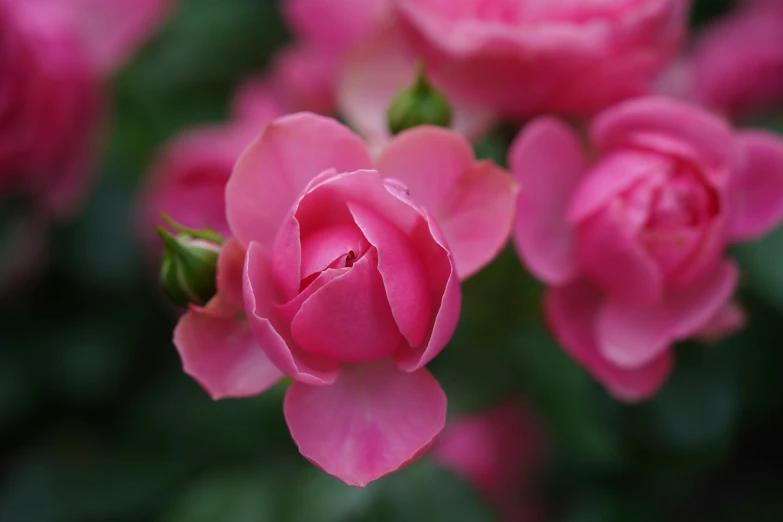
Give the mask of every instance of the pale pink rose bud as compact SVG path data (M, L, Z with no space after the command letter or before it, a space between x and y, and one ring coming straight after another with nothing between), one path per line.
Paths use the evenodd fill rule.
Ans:
M548 321L562 345L618 398L637 401L655 393L667 377L672 359L670 347L677 341L697 337L730 301L737 282L737 266L725 256L729 244L758 237L777 225L783 216L783 140L771 134L754 131L736 132L722 119L684 102L649 96L622 103L600 114L592 124L586 142L566 124L551 118L537 119L524 129L511 148L509 160L516 177L526 189L519 196L515 240L519 254L533 274L551 286L544 303Z

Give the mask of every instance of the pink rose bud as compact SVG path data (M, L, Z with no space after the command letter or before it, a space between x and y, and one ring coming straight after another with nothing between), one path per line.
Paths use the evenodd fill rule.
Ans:
M164 247L161 263L160 279L162 288L173 302L181 306L186 306L190 303L200 306L205 305L217 292L216 281L218 253L223 242L221 235L208 229L198 230L188 229L170 221L170 226L177 231L177 235L173 235L163 227L156 227Z
M576 116L589 116L616 101L647 92L650 82L676 51L686 28L688 2L681 0L609 0L577 2L570 0L472 0L456 2L436 0L395 0L400 17L418 54L424 57L429 70L461 97L509 116L524 119L547 111Z
M690 95L696 100L711 108L737 118L751 116L771 107L783 107L783 46L780 41L783 30L783 3L776 0L767 2L753 2L731 13L708 28L698 36L688 60L691 76Z
M545 298L546 318L563 347L621 400L640 400L655 393L667 377L672 360L670 347L677 341L698 336L729 302L737 282L737 266L726 258L726 249L731 243L758 237L777 225L783 216L783 142L774 135L755 131L735 132L723 120L690 105L665 98L648 97L625 102L600 114L591 126L586 150L581 137L565 123L549 118L536 119L521 133L511 148L509 160L516 177L526 189L519 197L515 241L519 254L533 274L552 287Z
M227 218L234 237L224 248L229 260L218 266L218 294L204 310L192 310L179 323L174 337L185 367L213 397L244 396L264 390L278 371L294 379L285 398L284 413L291 432L302 454L324 470L351 485L362 486L407 464L427 449L445 424L446 400L442 389L424 366L442 350L455 329L461 303L459 281L491 261L508 239L517 187L505 171L487 162L476 162L469 143L449 130L423 126L398 135L373 163L364 141L336 121L303 112L271 122L239 158L226 188ZM246 320L240 321L232 311L243 301Z

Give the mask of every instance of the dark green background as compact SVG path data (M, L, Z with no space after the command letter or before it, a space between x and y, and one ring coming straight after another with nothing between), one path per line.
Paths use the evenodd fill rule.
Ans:
M82 216L54 231L44 274L29 289L0 304L0 522L62 522L464 521L493 521L492 512L464 482L425 459L362 490L352 489L316 470L297 453L282 419L280 387L252 400L213 402L182 370L170 340L175 316L156 290L155 277L134 237L132 212L139 183L165 138L192 124L223 119L231 91L240 78L265 66L272 51L288 38L271 0L189 0L159 35L113 83L114 120L102 174ZM555 457L541 478L541 489L553 506L552 520L567 522L722 521L778 522L783 520L783 447L780 442L783 416L783 230L736 252L744 270L740 297L751 313L748 330L719 345L681 345L672 380L654 400L634 408L616 403L556 347L541 324L538 308L540 287L524 272L510 250L465 285L463 318L453 342L431 366L448 394L451 415L479 409L513 393L522 393L535 405L551 437ZM729 2L702 0L693 16L695 25L706 22ZM499 146L490 139L480 150L491 155ZM0 215L6 220L18 207L5 204Z

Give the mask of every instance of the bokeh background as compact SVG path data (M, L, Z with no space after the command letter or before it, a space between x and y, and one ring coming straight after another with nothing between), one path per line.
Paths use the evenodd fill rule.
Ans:
M156 289L156 273L139 244L134 215L138 189L166 138L194 124L225 120L231 93L242 78L264 69L273 51L289 39L273 0L183 0L175 16L110 84L114 101L100 176L79 219L55 229L37 278L0 302L0 522L67 522L464 521L479 522L497 520L487 501L462 479L427 457L363 490L351 488L317 470L299 455L282 418L280 386L255 399L213 402L182 370L170 338L177 314ZM748 329L718 344L685 346L678 350L676 371L659 396L638 406L624 406L613 400L555 345L538 316L540 289L509 250L465 285L462 321L451 345L430 367L449 396L449 414L455 417L486 408L510 396L522 396L540 421L546 442L532 492L547 508L544 520L571 522L720 521L780 522L783 515L783 230L736 252L745 276L739 298L750 314ZM692 21L696 28L728 9L729 1L696 1ZM509 136L499 131L477 146L481 155L497 157ZM0 253L4 234L19 208L10 201L0 205ZM761 124L783 132L783 115L769 114Z

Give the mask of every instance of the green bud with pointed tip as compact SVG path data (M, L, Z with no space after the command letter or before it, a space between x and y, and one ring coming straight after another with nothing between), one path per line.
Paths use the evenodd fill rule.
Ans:
M452 116L452 111L448 102L442 94L431 86L426 77L423 65L420 63L416 81L413 86L400 92L392 102L387 112L387 119L390 131L395 135L407 129L422 125L432 125L444 127L450 127Z
M170 226L178 232L175 236L163 227L157 227L157 231L164 245L160 275L161 286L171 300L182 307L191 303L201 306L205 305L217 292L216 283L217 261L223 240L221 236L215 232L207 229L202 230L188 229L177 224L164 216Z

